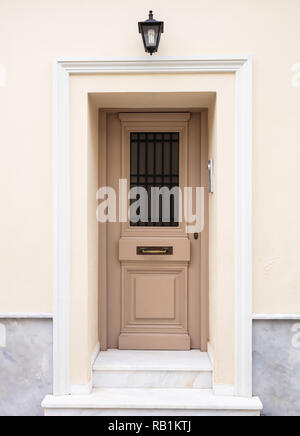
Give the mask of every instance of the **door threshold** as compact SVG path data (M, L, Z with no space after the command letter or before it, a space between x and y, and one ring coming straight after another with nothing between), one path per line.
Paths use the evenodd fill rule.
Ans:
M100 352L94 364L93 370L127 370L125 369L140 370L146 369L153 370L166 370L170 369L177 370L187 370L202 371L200 370L212 371L213 368L208 353L198 350L180 351L154 350L126 350L110 349L104 352Z

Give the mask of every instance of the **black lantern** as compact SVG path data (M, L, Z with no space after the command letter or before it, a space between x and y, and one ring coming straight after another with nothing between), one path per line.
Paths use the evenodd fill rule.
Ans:
M158 21L153 18L153 13L151 10L149 13L149 19L143 22L139 22L139 31L142 35L145 51L151 54L157 52L160 40L161 35L164 31L164 24L162 21Z

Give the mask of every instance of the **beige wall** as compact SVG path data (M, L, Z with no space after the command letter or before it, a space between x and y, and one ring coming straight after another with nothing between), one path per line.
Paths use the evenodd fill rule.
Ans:
M98 0L44 0L0 0L0 64L4 65L7 73L6 85L0 81L0 141L1 151L0 168L1 230L0 258L1 262L0 287L0 312L52 312L53 261L52 156L52 62L54 57L145 56L137 28L137 20L145 18L149 5L145 0L131 0L127 2L102 2ZM159 56L228 55L251 54L254 60L254 260L254 311L258 313L300 313L300 256L299 252L300 234L300 207L298 187L300 182L298 163L300 159L300 90L291 86L291 66L300 61L299 43L300 39L300 0L190 0L185 4L178 0L166 1L152 0L151 5L158 17L164 19L166 31L162 38ZM157 76L140 86L141 91L150 84L161 85ZM90 248L79 246L78 261ZM84 217L78 215L79 226L85 226ZM86 273L95 266L86 264ZM87 312L92 297L85 303ZM222 143L218 143L218 150L222 151ZM227 268L224 262L219 268Z
M6 87L0 87L0 134L1 156L0 164L1 228L0 258L1 262L0 287L0 311L52 311L52 254L53 250L52 237L52 63L53 57L145 56L137 29L137 21L145 17L149 4L144 0L105 3L97 0L53 0L49 1L31 0L0 0L0 64L4 64L7 72ZM291 86L291 66L300 61L299 45L300 35L300 0L190 0L184 6L180 0L165 1L153 0L151 6L157 15L166 21L166 32L162 38L159 56L226 55L253 54L254 60L254 312L300 312L299 288L300 284L299 253L300 232L298 224L300 220L299 187L300 90Z

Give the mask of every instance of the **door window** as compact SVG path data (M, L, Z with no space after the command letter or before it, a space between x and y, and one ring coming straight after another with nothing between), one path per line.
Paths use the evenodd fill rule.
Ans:
M147 193L147 204L144 210L147 210L147 220L131 220L131 226L150 227L179 227L178 219L179 205L178 200L179 196L173 188L179 188L179 132L132 132L130 136L130 188L144 188ZM172 191L171 195L159 195L162 193L161 188L167 188ZM137 215L141 214L138 208ZM142 198L138 194L137 199ZM165 214L166 209L170 212ZM137 200L131 200L132 203Z

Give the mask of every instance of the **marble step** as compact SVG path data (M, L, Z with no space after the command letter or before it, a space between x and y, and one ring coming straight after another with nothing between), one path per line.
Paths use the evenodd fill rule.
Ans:
M93 389L92 393L88 395L77 396L73 395L56 397L54 396L47 396L42 403L46 416L158 416L259 416L262 408L262 404L258 398L244 398L227 396L223 397L214 395L212 390L194 389L182 389L179 396L178 389L122 389L111 388L107 389Z
M97 388L179 388L208 389L212 388L212 366L207 353L202 353L196 350L190 351L145 351L109 350L100 353L93 367L93 386Z

